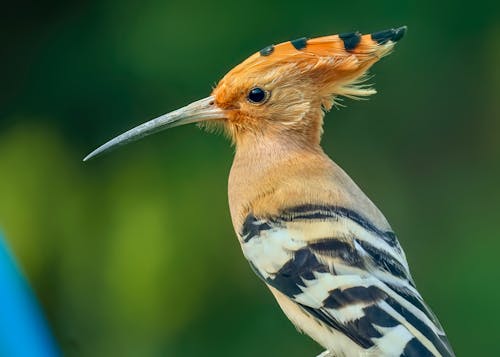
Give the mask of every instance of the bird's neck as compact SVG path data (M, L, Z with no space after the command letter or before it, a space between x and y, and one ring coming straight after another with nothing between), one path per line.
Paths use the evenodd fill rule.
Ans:
M370 220L380 227L391 229L384 217L376 207L343 170L324 153L319 144L312 145L284 136L271 138L266 136L255 139L238 142L235 156L231 170L228 183L229 203L232 219L235 230L239 231L247 215L251 213L257 217L266 217L277 215L283 210L291 207L310 204L319 205L335 205L354 210Z
M294 188L298 197L308 197L304 193L307 189L308 179L315 175L326 175L333 163L324 153L319 144L313 144L302 142L289 137L270 137L262 136L247 138L237 143L235 155L229 178L228 189L231 215L236 228L239 224L250 211L255 212L262 209L268 211L274 208L268 205L270 201L275 202L275 208L282 208L283 202L279 202L284 198L280 195L287 189L289 183L295 178L300 180L303 184ZM260 207L260 203L265 204L266 208ZM293 197L289 197L289 202L293 201Z

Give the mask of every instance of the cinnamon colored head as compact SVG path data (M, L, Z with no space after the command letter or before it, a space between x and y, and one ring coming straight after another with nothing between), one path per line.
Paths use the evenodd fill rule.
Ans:
M207 121L222 124L236 143L248 137L287 135L302 140L314 143L319 142L324 111L330 110L337 96L357 98L374 94L375 90L362 84L366 71L376 62L391 51L394 45L405 33L407 27L400 27L371 34L363 35L357 32L308 39L304 38L269 46L254 54L231 70L222 78L209 97L136 127L105 144L87 156L86 160L112 148L167 128L188 123Z

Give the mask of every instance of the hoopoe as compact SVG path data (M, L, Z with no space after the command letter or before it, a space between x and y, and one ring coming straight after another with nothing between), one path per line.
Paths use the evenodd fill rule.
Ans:
M237 147L229 178L229 205L233 225L245 256L253 270L269 288L286 315L299 330L307 334L327 350L320 356L455 356L438 320L424 302L411 277L405 255L386 218L345 172L326 155L320 146L324 113L331 109L338 97L358 98L374 94L376 90L362 84L368 69L393 49L394 45L405 34L406 26L365 35L355 32L309 39L303 38L266 47L251 56L226 74L208 97L138 126L113 139L88 155L86 160L110 149L164 129L189 123L203 123L222 126Z

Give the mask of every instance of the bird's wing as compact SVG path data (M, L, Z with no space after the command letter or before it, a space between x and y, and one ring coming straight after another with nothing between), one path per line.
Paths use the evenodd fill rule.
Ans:
M265 282L285 295L322 323L346 335L361 347L373 351L391 351L391 355L399 348L397 355L406 356L453 356L453 352L439 323L417 291L410 275L406 259L394 233L381 230L361 215L346 208L334 206L313 206L309 205L287 209L278 216L262 219L251 214L245 220L240 237L244 253L254 270Z

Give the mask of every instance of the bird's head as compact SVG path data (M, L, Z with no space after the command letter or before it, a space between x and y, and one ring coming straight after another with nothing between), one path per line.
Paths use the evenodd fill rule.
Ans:
M374 94L375 90L362 83L368 68L391 51L394 45L405 33L406 26L365 35L356 32L309 39L303 38L269 46L254 54L227 73L213 90L212 95L175 111L152 120L126 132L103 145L87 156L86 160L112 148L168 128L185 124L198 122L222 124L231 137L237 144L248 139L258 139L263 136L274 137L286 137L290 140L298 142L303 141L315 144L320 141L324 111L329 111L339 96L358 98Z

